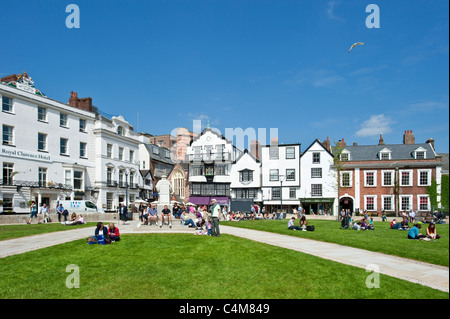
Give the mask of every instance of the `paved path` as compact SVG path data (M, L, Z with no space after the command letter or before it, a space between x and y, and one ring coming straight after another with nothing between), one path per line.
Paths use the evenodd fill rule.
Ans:
M379 273L438 289L449 293L449 268L398 257L368 251L360 249L291 236L221 225L220 229L223 234L228 234L272 245L294 250L341 263L365 269L370 265L377 265ZM93 228L80 228L62 232L57 232L0 241L0 258L22 253L88 237L93 235ZM175 222L171 230L167 225L162 228L155 226L148 226L136 227L136 222L131 221L126 225L118 225L120 230L121 234L140 233L194 233L194 229L182 226Z

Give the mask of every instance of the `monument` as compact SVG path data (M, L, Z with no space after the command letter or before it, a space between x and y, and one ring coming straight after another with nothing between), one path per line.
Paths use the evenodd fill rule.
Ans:
M171 199L172 187L171 183L167 180L167 176L163 175L161 179L156 185L156 189L158 193L158 201L157 206L158 214L160 214L166 204L170 210L172 210Z

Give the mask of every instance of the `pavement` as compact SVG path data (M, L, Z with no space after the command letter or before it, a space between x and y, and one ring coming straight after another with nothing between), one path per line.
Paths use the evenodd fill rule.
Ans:
M449 268L404 258L368 251L361 249L286 235L222 225L220 229L222 234L228 234L267 244L294 250L337 262L365 269L372 272L376 269L379 273L426 286L449 293ZM88 237L93 235L93 228L79 228L66 231L49 233L0 241L0 258L22 253ZM123 225L118 225L121 234L146 233L195 233L195 229L180 225L178 221L173 221L173 227L145 226L137 227L137 221L130 221Z

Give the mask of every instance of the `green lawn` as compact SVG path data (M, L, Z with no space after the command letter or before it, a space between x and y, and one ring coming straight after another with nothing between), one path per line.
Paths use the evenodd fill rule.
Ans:
M45 233L77 229L75 228L88 227L95 227L97 223L92 222L80 225L75 225L67 226L60 223L31 224L19 225L0 225L0 240L12 239L26 236L37 235Z
M225 234L218 238L188 234L135 234L122 236L122 241L108 245L87 245L84 239L0 259L0 299L54 299L83 299L87 298L104 299L126 298L141 299L253 299L370 299L448 299L450 294L380 274L380 288L366 288L366 279L370 274L363 269L341 264L291 250L264 244ZM66 272L66 267L72 264L79 266L80 288L66 288L66 279L72 272Z
M438 265L449 266L449 228L448 224L442 224L436 225L437 233L443 237L439 240L427 242L407 239L407 231L394 230L390 229L390 224L386 222L374 222L375 230L358 231L340 229L340 222L327 220L308 220L309 225L315 225L315 231L311 232L295 231L287 229L288 220L245 220L237 222L221 222L221 225L227 225L271 232L295 236L344 245L368 250L422 261ZM421 234L426 234L426 230L427 224L422 224ZM298 226L298 220L294 223Z

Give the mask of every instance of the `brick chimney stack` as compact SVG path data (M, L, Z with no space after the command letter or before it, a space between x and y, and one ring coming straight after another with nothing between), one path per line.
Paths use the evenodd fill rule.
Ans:
M12 82L17 82L18 80L18 75L14 74L12 74L1 78L0 81L1 82L7 82L5 83Z
M380 137L378 145L385 145L382 133L380 133Z
M260 158L260 154L261 150L260 148L259 141L257 140L252 140L251 142L250 149L250 153L254 156L259 160Z
M345 140L344 142L344 138L341 139L343 140L340 140L337 144L338 146L343 147L347 146Z
M331 151L331 144L329 138L329 136L327 136L327 138L322 144L330 153Z
M413 133L412 130L405 130L405 132L403 138L403 144L409 144L407 145L414 144L415 144L415 138Z
M78 92L75 92L71 91L71 95L69 99L69 105L86 111L92 112L92 98L88 97L84 98L78 98L77 93Z
M435 150L434 145L434 140L435 139L431 138L427 140L426 143L432 144L431 145L433 149L434 150Z

